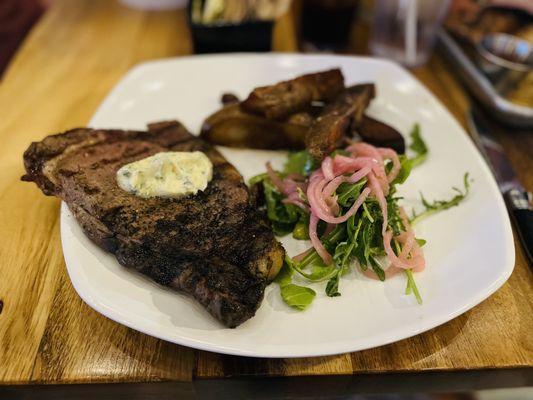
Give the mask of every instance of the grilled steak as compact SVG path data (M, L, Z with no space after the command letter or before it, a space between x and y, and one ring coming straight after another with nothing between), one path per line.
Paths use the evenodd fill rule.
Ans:
M375 88L373 84L362 84L350 87L344 91L332 102L326 105L320 115L315 120L306 134L305 143L308 150L313 157L320 160L337 148L342 142L360 122L363 117L363 113L375 95Z
M150 125L148 131L76 129L60 134L46 137L43 141L31 144L23 156L27 174L21 179L35 182L45 194L58 196L65 201L89 238L105 250L113 252L120 263L152 278L155 282L189 294L204 306L216 318L229 327L235 327L252 317L260 304L268 281L273 278L281 266L284 254L282 247L274 238L272 231L255 209L248 190L237 170L230 164L209 144L193 136L178 122L166 122ZM195 195L177 199L163 198L141 198L121 190L116 183L116 171L123 165L163 151L203 151L213 163L213 178L206 190Z
M269 119L283 120L291 114L306 110L310 106L313 101L328 101L332 100L344 90L344 78L340 69L333 69L327 71L299 76L291 80L283 81L273 85L257 88L252 91L248 97L241 105L244 111L261 115Z

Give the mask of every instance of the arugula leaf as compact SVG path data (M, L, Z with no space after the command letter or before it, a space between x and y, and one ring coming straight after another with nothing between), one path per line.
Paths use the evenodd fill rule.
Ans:
M284 196L280 193L278 189L272 182L267 174L261 174L250 178L249 185L261 184L263 188L264 204L261 208L266 210L267 216L271 223L272 228L276 236L284 236L291 232L296 239L304 240L309 238L307 226L309 219L308 213L293 204L287 204L283 203ZM306 196L304 192L299 189L299 194L303 201L307 201Z
M341 242L336 246L334 256L335 265L339 268L339 277L348 272L352 256L356 255L356 259L358 258L356 254L358 246L358 241L357 241L361 227L363 222L363 218L359 218L356 227L355 222L356 214L354 214L347 222L348 237L347 242ZM334 285L333 281L330 285Z
M344 224L339 224L335 226L335 227L323 241L324 246L328 251L332 251L338 243L344 239L346 235L346 232ZM313 249L300 261L299 266L301 269L305 268L310 265L318 263L322 263L322 260L316 251Z
M413 163L411 159L410 159L406 156L402 154L403 155L399 155L400 165L401 165L400 170L398 174L394 180L393 179L392 185L399 184L403 184L407 179L410 174L413 167Z
M412 271L412 270L408 269L406 270L405 270L407 277L408 282L407 285L405 293L410 295L411 291L415 296L417 303L421 305L423 302L420 294L416 285Z
M365 215L371 223L374 223L374 219L370 213L367 205L365 201L362 206L363 206L363 211Z
M291 283L280 287L281 291L281 295L285 303L291 307L295 308L301 311L307 309L314 299L317 293L312 289L307 287L296 285Z
M427 146L421 136L420 131L420 127L418 123L416 123L413 128L410 134L412 141L411 145L409 147L412 151L416 153L416 156L410 159L411 169L421 164L427 158L428 150Z
M300 219L303 213L301 209L291 204L286 204L282 203L282 196L268 178L263 181L264 193L267 211L267 215L272 224L272 228L277 236L283 236L293 231L295 225Z
M263 182L265 197L267 208L267 214L268 218L272 221L280 222L283 219L287 220L277 214L281 214L281 207L277 207L281 204L281 196L273 185L269 180L264 180Z
M349 237L353 237L354 234L357 228L356 227L355 221L357 217L357 213L355 214L354 214L350 217L349 218L346 223L347 227L347 232ZM361 222L361 219L359 217L358 224L362 223Z
M354 218L351 222L349 218L349 222L348 229L349 238L350 242L354 243L355 247L357 246L357 241L360 230L362 225L363 220L364 219L360 218L359 219L356 227L355 224L355 215L358 215L356 214L353 216Z
M364 271L367 269L368 261L367 257L369 244L368 245L369 238L370 232L369 234L370 225L367 218L362 218L359 220L358 233L361 232L361 238L357 243L353 253L355 257L359 264L360 268Z
M360 269L365 271L370 267L376 274L381 281L385 280L385 273L380 264L378 258L384 255L383 240L381 233L381 226L383 219L379 205L375 200L367 200L365 203L366 209L363 209L359 221L356 233L361 232L360 238L354 235L354 240L355 246L352 252L359 264ZM393 198L391 194L387 198L387 200L393 202L399 198Z
M293 262L287 255L282 268L274 280L279 284L281 295L285 303L291 307L302 311L309 307L316 295L316 293L313 289L293 284L292 282L293 270Z
M341 295L341 294L338 290L340 276L341 274L339 270L335 275L335 276L331 278L328 282L326 286L325 292L328 297L336 297Z
M399 173L393 181L391 185L399 184L403 184L409 176L413 168L421 164L427 158L428 150L427 146L422 138L419 125L415 124L410 134L412 141L409 147L416 154L414 157L410 158L403 154L398 156L401 165ZM392 168L392 163L387 164L387 168Z
M296 224L293 229L292 234L293 238L294 238L298 240L309 240L309 236L308 225L309 225L308 218L301 218Z
M335 149L330 155L331 158L333 158L337 155L350 156L351 154L351 153L343 149Z
M400 235L399 234L406 229L405 228L400 215L399 211L399 207L397 202L399 198L389 195L386 199L387 203L388 217L388 226L393 230L394 236Z
M357 199L359 197L362 190L367 181L366 179L362 179L355 184L347 183L343 183L337 188L336 193L338 197L337 202L343 207L350 207Z
M410 221L412 225L418 222L422 219L441 211L445 210L458 205L468 196L470 189L469 173L465 173L463 180L464 190L462 191L455 187L452 188L457 194L449 200L435 200L432 202L427 201L422 194L420 194L422 203L426 210L418 214L414 214Z
M370 265L372 269L376 274L378 277L380 281L385 281L385 273L377 261L374 257L371 257L370 260Z
M285 256L285 261L282 266L275 279L273 280L276 282L281 286L283 286L291 283L292 282L293 270L291 267L292 260L289 259L288 256Z
M281 237L285 236L291 232L291 226L283 223L276 222L272 222L271 225L272 225L272 229L275 235L276 236Z
M406 295L413 293L418 303L420 306L423 302L414 279L413 273L411 269L405 269L405 273L407 277L407 284L405 292ZM394 248L396 255L401 254L401 245L395 240L393 240Z
M297 173L307 177L310 173L318 167L317 161L313 158L307 150L302 151L294 152L289 153L288 158L284 166L284 173L288 174L291 173Z
M364 260L364 265L366 266L371 265L370 257L372 254L373 242L375 242L374 238L376 234L379 234L376 228L378 225L369 220L369 222L365 224L362 235L363 254Z
M351 254L355 246L355 237L350 243L346 242L342 242L337 244L333 258L334 262L334 266L336 269L335 275L331 277L327 284L325 292L330 297L336 297L341 295L338 290L339 282L340 277L349 270Z
M294 261L288 256L285 257L285 264L291 269L291 273L296 272L298 273L308 280L312 282L320 282L326 280L330 278L336 273L336 269L334 265L326 266L323 262L321 258L317 255L318 259L313 262L311 272L307 272L303 270L309 265L302 266L302 264Z
M333 255L334 264L341 272L348 271L350 258L352 251L355 246L355 242L353 241L349 243L347 242L341 242L336 246L334 256Z
M424 246L426 244L426 240L424 239L419 238L415 238L416 241L420 247Z
M334 265L326 266L320 261L316 264L312 266L311 273L307 273L299 268L300 267L296 264L294 269L307 279L312 282L320 282L326 280L330 278L336 274L336 269Z
M340 277L349 267L349 258L355 243L355 239L349 245L345 242L339 244L345 236L346 231L342 225L338 225L323 241L325 247L330 251L335 250L334 263L328 266L324 265L322 260L315 250L312 251L307 255L298 263L291 262L292 268L308 280L312 282L319 282L329 279L326 289L326 294L331 295L338 292L338 282L335 287L335 283ZM303 270L311 265L313 266L310 273Z
M249 186L252 186L258 183L260 183L264 181L264 180L268 178L268 173L261 173L263 174L259 174L250 178L248 182Z

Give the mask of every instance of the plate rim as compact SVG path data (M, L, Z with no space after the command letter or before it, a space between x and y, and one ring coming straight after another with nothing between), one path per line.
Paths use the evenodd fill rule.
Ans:
M122 313L110 308L93 296L89 286L83 284L76 272L76 267L68 260L70 251L66 243L68 239L65 229L68 217L68 206L63 201L61 205L60 220L61 242L69 278L74 288L83 301L93 309L111 320L148 335L167 341L192 348L224 354L251 357L276 358L297 358L326 356L359 351L382 346L412 337L435 328L453 319L476 306L492 295L508 280L514 269L515 263L515 249L510 220L504 202L492 173L468 134L451 113L426 86L406 69L394 62L384 59L362 56L285 53L232 53L197 55L164 58L142 62L129 69L115 85L96 109L89 123L91 127L94 121L131 79L145 70L157 65L171 62L195 60L200 58L209 59L240 57L276 58L283 57L304 59L319 58L370 62L380 64L385 64L390 68L396 69L418 83L417 88L425 93L439 110L445 114L445 118L452 121L456 128L463 133L471 151L476 154L476 161L488 182L493 195L496 194L495 198L503 225L505 260L498 278L471 298L469 302L450 313L443 313L427 322L416 325L407 325L395 330L386 340L379 336L382 340L369 340L364 346L357 346L351 341L334 341L334 349L318 351L288 350L284 347L277 351L255 351L207 342L195 339L184 333L177 338L167 334L151 331L123 317ZM321 344L320 349L326 345Z

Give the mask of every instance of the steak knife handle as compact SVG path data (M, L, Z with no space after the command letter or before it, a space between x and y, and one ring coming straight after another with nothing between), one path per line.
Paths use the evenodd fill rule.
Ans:
M533 210L529 205L529 200L527 194L512 188L505 196L511 214L527 257L530 267L533 266Z
M533 210L527 209L513 209L512 212L521 241L529 261L531 267L533 265Z

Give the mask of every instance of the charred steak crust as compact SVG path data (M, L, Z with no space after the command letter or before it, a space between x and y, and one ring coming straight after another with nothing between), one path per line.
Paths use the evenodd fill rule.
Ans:
M27 173L21 179L35 182L45 194L58 196L65 201L88 237L105 250L113 252L119 262L148 276L158 283L189 294L202 304L216 318L229 327L235 327L253 316L260 304L268 281L280 268L284 254L283 248L275 239L269 226L257 212L249 191L237 170L222 157L211 145L192 135L178 122L171 121L150 125L148 131L132 131L89 129L76 129L60 134L46 137L43 141L31 144L23 156ZM204 192L178 199L153 198L143 199L121 190L116 183L115 173L123 165L163 151L204 151L214 166L213 178Z

